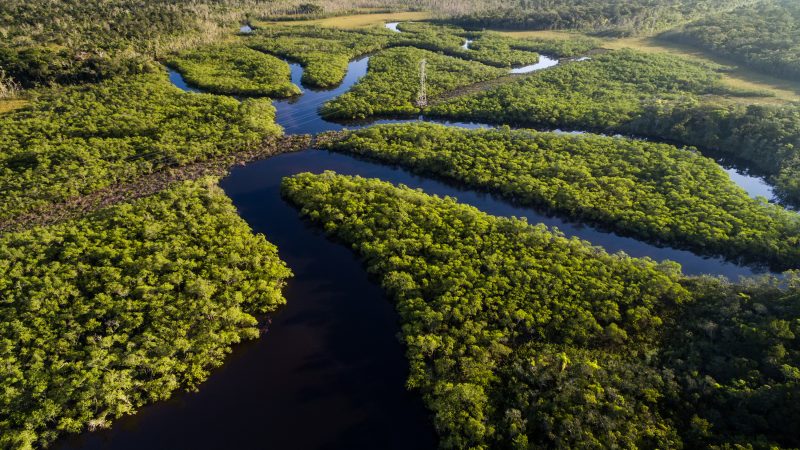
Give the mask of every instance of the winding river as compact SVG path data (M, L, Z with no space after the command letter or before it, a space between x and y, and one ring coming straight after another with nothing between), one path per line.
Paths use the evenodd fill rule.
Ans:
M752 274L755 270L714 258L704 258L687 251L653 245L513 205L489 195L412 174L405 170L314 149L277 156L235 169L220 183L250 226L273 242L295 275L284 290L288 304L272 317L266 337L237 346L222 368L215 370L197 393L178 393L170 400L142 408L138 414L117 420L111 429L64 438L54 447L62 449L301 449L434 449L436 440L429 415L418 395L404 390L408 366L396 336L399 330L393 306L347 247L326 239L322 232L300 219L296 210L281 199L278 185L283 177L306 171L317 173L328 170L406 184L432 194L449 195L494 215L526 217L529 222L556 226L567 235L583 238L612 252L623 251L631 255L679 261L689 274L709 273L733 277ZM345 81L335 89L324 91L305 89L303 96L275 102L278 123L289 133L311 133L343 129L345 125L326 121L316 112L322 103L348 90L367 71L368 57L351 62ZM753 194L770 194L757 178L738 173L734 180ZM303 68L292 63L292 81L299 85ZM176 72L169 77L181 89L192 90ZM451 125L472 128L488 126L474 123L445 122ZM372 123L406 122L383 119Z

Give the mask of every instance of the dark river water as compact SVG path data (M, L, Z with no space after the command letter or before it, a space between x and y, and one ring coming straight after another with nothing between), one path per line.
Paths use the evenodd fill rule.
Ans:
M430 417L418 394L406 391L407 363L397 336L399 329L393 307L380 288L371 280L349 248L326 239L322 233L299 218L296 210L281 199L278 185L283 177L306 171L318 173L325 170L377 178L422 189L427 193L452 196L493 215L525 217L531 223L543 223L606 248L609 252L624 251L633 256L648 256L657 260L670 259L681 263L686 273L725 275L732 278L755 273L752 269L714 258L705 258L683 250L663 248L512 205L494 197L411 174L403 170L317 149L281 155L234 169L221 184L247 223L279 248L280 256L295 273L284 292L289 303L273 316L268 332L261 339L237 346L222 368L216 369L197 393L177 393L171 400L142 408L138 414L120 419L110 429L62 439L54 448L64 449L434 449L436 440ZM316 112L322 103L348 90L367 70L368 57L353 61L343 85L328 91L305 90L304 95L294 99L275 102L278 121L288 133L310 133L342 129L345 125L324 121ZM753 193L768 193L757 178L738 173L735 181ZM178 73L170 72L170 79L179 87L190 90ZM299 65L292 64L292 80L299 85L302 71ZM450 125L473 128L487 125L454 122ZM385 120L372 123L406 122Z

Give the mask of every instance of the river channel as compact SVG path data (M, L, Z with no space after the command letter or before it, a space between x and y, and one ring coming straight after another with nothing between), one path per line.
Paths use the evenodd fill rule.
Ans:
M274 315L264 337L238 346L222 368L215 370L197 393L178 393L170 400L142 408L138 414L120 419L110 429L62 439L54 448L65 449L388 449L434 449L436 440L429 415L417 393L406 391L407 362L396 336L399 331L394 308L348 247L329 241L319 230L300 219L296 210L280 198L280 179L298 173L332 170L338 173L373 177L422 189L428 194L449 195L493 215L525 217L529 222L558 227L565 235L580 237L611 252L623 251L633 256L677 260L688 274L713 274L737 278L755 273L754 269L715 258L702 257L683 250L657 246L511 204L493 196L419 176L402 169L324 151L312 149L281 155L234 169L221 183L246 222L278 247L280 256L295 273L285 290L287 305ZM347 91L367 72L368 56L351 62L343 84L331 90L305 89L302 96L275 102L278 123L289 133L313 133L359 127L322 120L317 111L323 103ZM764 181L728 168L734 180L753 195L772 195ZM303 68L291 63L292 81L300 87ZM177 87L193 91L175 71L169 77ZM477 123L439 122L467 128L489 127ZM396 123L410 120L378 120L370 123Z

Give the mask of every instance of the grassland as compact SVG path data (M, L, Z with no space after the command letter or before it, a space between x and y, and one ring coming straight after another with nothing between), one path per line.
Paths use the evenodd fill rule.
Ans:
M0 114L8 112L24 107L28 102L25 100L0 100Z

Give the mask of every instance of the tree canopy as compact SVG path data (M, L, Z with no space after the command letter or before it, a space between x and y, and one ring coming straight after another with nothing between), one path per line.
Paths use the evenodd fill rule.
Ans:
M27 448L44 446L61 433L103 428L121 415L134 413L140 406L170 397L176 389L192 389L207 377L210 369L220 365L233 344L259 336L256 315L269 312L285 302L280 291L290 272L277 256L277 249L261 235L253 235L222 191L208 178L175 186L152 197L107 209L75 221L0 235L0 448Z
M262 96L282 98L300 94L300 89L291 83L289 65L273 56L239 45L218 45L198 48L180 53L169 59L168 64L176 68L188 82L209 92L229 95Z
M170 84L164 73L111 80L78 87L56 88L43 92L25 108L0 115L0 191L0 220L41 206L98 190L118 182L131 180L138 175L170 166L226 154L260 142L263 138L281 133L281 129L274 122L275 110L268 99L251 99L240 103L233 98L204 94L185 93Z
M523 130L467 130L425 123L376 126L351 132L326 144L325 148L368 157L389 164L399 164L421 174L438 176L501 195L514 201L601 225L617 232L660 243L691 248L702 253L724 255L734 259L772 265L780 270L800 268L800 214L752 198L732 181L716 162L689 149L638 140L590 135L564 135Z
M716 54L731 58L756 70L777 76L796 79L800 77L800 4L791 0L779 0L759 2L716 15L704 18L663 34L660 38L671 40L696 46Z
M798 437L791 426L800 415L796 398L798 393L800 280L790 273L784 283L768 278L737 284L714 278L684 278L677 264L610 254L585 242L564 237L542 225L531 226L523 220L490 216L451 198L440 198L373 179L326 174L301 174L283 180L282 192L308 219L353 248L396 303L410 366L408 387L420 390L432 413L442 448L618 447L677 448L684 446L798 446Z

